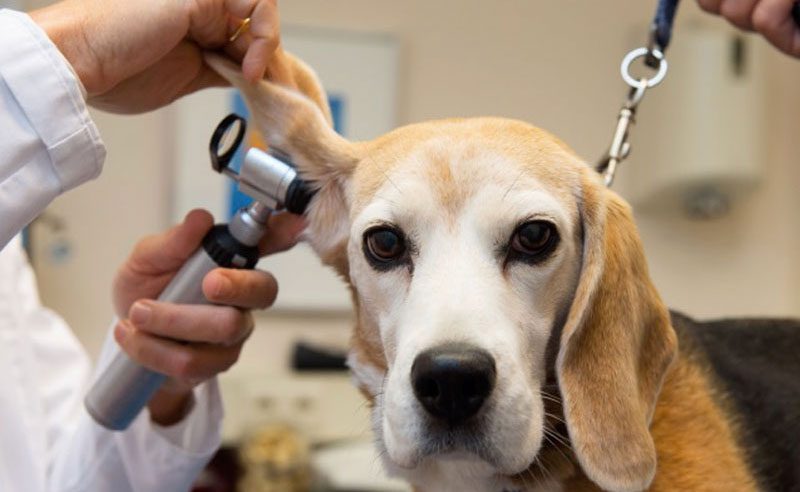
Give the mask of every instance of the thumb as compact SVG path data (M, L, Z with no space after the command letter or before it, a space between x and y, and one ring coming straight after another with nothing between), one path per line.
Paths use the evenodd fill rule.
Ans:
M135 248L128 262L131 268L140 274L155 275L174 271L180 268L198 247L201 243L202 239L213 225L213 218L210 213L204 210L196 209L188 213L181 223L160 234L151 236L141 241Z
M204 64L199 74L185 87L181 89L175 97L177 99L182 97L207 88L228 87L231 85L228 81L211 68Z
M179 269L198 247L203 237L213 224L212 216L208 212L201 210L194 210L185 217L183 222L160 234L147 237L137 244L128 259L122 266L114 279L113 300L116 313L121 318L125 318L132 303L138 299L157 297Z

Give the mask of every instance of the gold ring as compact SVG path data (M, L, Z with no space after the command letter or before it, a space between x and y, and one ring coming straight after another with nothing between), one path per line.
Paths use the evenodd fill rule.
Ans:
M244 33L247 31L250 25L251 20L248 16L248 18L244 19L233 34L229 37L229 42L233 43Z

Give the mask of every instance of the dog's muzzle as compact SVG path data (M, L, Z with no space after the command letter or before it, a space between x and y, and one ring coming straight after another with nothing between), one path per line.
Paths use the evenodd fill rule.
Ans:
M459 343L442 345L422 352L414 360L411 371L411 383L415 396L430 417L451 427L465 422L477 415L494 389L496 377L495 360L488 352L471 345Z

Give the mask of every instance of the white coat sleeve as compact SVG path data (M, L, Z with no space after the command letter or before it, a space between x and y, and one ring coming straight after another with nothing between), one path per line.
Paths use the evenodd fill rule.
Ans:
M61 492L90 492L102 490L126 492L187 491L220 444L223 413L217 380L213 379L195 388L192 407L187 417L174 426L162 427L152 422L146 409L137 417L126 431L118 432L108 430L96 423L82 407L73 437L61 445L50 479L49 490ZM96 376L106 368L119 349L114 340L110 330L102 351Z
M82 86L66 60L41 29L25 14L2 8L0 12L0 149L0 248L4 247L18 232L35 218L58 195L98 176L105 158L105 149L97 129L90 118L84 99Z
M152 423L146 409L125 432L112 432L94 423L81 402L88 383L89 361L81 346L62 319L40 304L33 272L25 259L18 240L8 245L4 254L12 256L13 271L7 272L14 280L15 309L19 323L17 346L26 347L25 354L19 354L22 373L21 389L30 394L27 418L37 421L42 433L42 466L32 467L44 471L45 490L55 492L87 492L104 491L127 492L186 491L219 446L222 415L222 406L216 379L195 388L193 408L179 424L165 428ZM98 365L97 374L105 367L118 348L109 333Z
M67 62L45 34L26 14L0 9L0 149L0 250L56 196L97 176L105 158L105 148L87 110L82 86ZM39 356L36 361L46 376L37 388L48 436L45 456L49 490L99 491L104 490L144 492L187 489L218 446L222 413L219 392L214 380L195 389L193 409L180 424L166 429L154 425L145 411L126 432L110 432L94 423L83 408L81 386L66 394L62 390L70 386L70 371L60 372L49 365L60 361L48 352L47 335L68 329L60 319L39 305L31 272L25 266L23 274L35 297L24 321L26 330L37 330L39 337L30 337ZM78 361L86 355L77 353Z

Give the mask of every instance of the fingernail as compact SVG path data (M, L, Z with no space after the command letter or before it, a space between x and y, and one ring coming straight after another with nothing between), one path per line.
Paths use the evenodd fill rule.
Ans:
M138 326L146 326L150 319L152 314L152 309L146 304L142 302L136 302L133 306L130 312L130 319L132 323Z
M127 338L132 328L126 324L123 320L116 325L115 330L115 337L118 342L121 343Z

